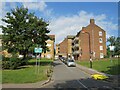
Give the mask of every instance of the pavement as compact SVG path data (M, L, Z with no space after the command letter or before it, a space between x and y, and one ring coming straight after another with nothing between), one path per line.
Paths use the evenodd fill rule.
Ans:
M42 81L34 83L21 84L2 84L2 88L41 88L41 86L47 81Z
M83 71L87 74L91 75L94 74L100 74L109 76L111 78L106 82L111 82L112 83L116 86L120 86L120 83L118 83L118 79L120 79L120 75L110 75L96 71L96 70L82 66L77 64L76 67L77 67ZM40 88L45 84L50 82L51 78L51 76L48 80L44 81L42 81L34 83L20 84L2 84L2 88L22 88L20 87L27 88Z

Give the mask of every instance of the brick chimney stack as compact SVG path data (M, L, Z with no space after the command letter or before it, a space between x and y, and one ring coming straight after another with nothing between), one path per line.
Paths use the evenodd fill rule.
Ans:
M90 24L95 24L95 20L94 19L90 19Z
M82 27L82 30L85 30L85 27Z

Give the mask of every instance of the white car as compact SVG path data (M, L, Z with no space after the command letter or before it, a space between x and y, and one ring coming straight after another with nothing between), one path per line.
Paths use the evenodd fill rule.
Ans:
M67 65L68 66L76 66L75 62L73 61L75 60L70 59L69 60L68 59L66 63Z
M18 58L23 58L24 56L23 55L19 55Z

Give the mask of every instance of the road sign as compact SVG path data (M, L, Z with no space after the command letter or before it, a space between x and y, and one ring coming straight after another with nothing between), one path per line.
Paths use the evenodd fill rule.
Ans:
M42 48L35 48L34 51L36 53L42 53Z

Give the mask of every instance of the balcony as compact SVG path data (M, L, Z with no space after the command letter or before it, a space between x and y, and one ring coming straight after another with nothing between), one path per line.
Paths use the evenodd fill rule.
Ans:
M79 37L75 37L73 41L71 42L75 42L79 40Z
M79 44L76 44L71 48L75 49L80 47Z
M77 55L80 54L79 49L78 51L74 51L73 54L73 55Z
M74 41L75 39L76 41L79 40L79 37L75 37Z
M79 47L79 44L76 44L73 46L78 47Z

